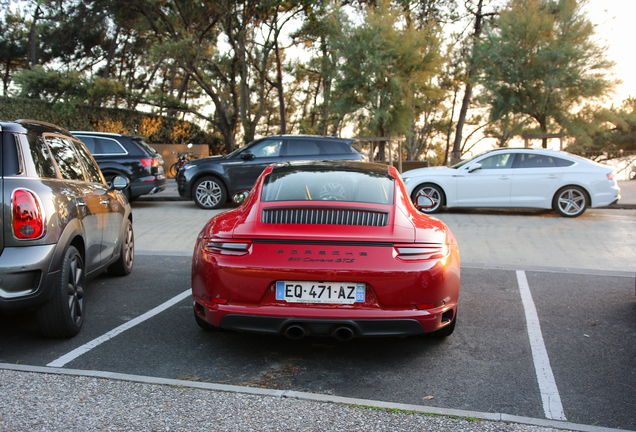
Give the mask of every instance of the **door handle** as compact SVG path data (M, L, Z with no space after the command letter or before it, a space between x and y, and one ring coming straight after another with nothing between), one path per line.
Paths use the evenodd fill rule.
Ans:
M104 200L100 201L100 204L106 205L110 204L110 200Z

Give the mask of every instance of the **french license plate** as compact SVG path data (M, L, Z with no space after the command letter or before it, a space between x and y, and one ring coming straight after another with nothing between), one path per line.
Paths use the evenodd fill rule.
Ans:
M352 282L319 282L297 281L278 281L276 284L276 299L288 302L301 303L351 304L365 301L365 284Z

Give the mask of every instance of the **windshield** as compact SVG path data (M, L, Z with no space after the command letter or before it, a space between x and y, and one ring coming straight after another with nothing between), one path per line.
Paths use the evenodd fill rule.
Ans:
M457 169L467 164L473 160L484 155L493 151L498 150L496 149L491 149L480 153L477 155L469 159L463 160L457 164L452 166L450 168Z
M266 202L283 201L339 201L359 203L392 204L394 192L394 179L389 176L371 172L366 172L342 170L292 170L277 170L268 176L265 182L262 195L262 201Z

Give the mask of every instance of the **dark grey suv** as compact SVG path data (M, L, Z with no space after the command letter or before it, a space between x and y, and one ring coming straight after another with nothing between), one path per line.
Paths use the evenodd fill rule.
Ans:
M116 176L122 176L129 180L131 186L123 191L126 196L131 202L142 195L153 194L164 190L167 185L163 158L158 152L145 142L142 137L124 134L89 131L71 131L71 133L82 141L91 153L98 164L108 184Z
M0 315L34 310L42 334L51 337L72 337L80 331L85 317L84 296L87 281L106 269L116 275L127 275L132 271L134 256L134 240L130 205L120 191L128 186L128 182L120 177L114 178L112 187L107 186L98 166L84 145L67 131L50 124L29 120L21 120L14 122L0 121L0 186L2 205L2 229L0 233Z
M363 156L352 147L353 140L334 137L303 135L277 135L259 139L227 155L210 157L189 161L177 174L178 191L181 197L193 200L202 209L213 209L223 206L233 194L239 191L251 189L259 176L269 164L280 162L302 160L363 160Z

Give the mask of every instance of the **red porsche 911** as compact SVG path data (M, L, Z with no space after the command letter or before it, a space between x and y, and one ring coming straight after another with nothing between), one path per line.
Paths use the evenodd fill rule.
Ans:
M344 342L355 337L404 336L428 333L436 337L447 337L455 328L460 280L460 261L457 243L449 228L441 221L422 213L415 208L396 169L382 164L347 161L301 162L271 164L261 175L250 193L237 197L245 199L241 206L213 217L199 234L193 255L192 288L196 321L204 330L219 328L258 333L284 335L293 340L307 336L332 336ZM431 199L422 194L415 202L421 208L434 205Z

